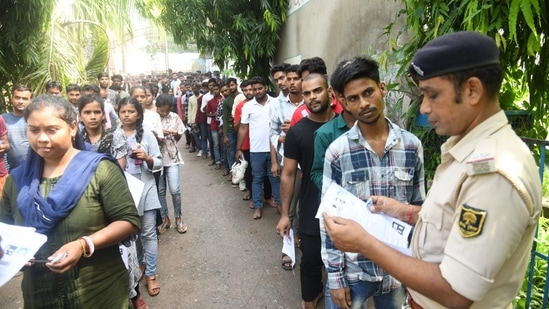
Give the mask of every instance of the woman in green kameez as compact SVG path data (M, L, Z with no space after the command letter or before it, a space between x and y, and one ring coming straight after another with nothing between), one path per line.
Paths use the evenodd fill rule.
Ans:
M46 264L29 262L25 268L22 286L25 308L128 308L128 273L120 256L118 243L127 237L138 232L140 221L121 169L110 156L93 152L81 151L83 144L79 138L75 111L69 103L60 97L44 95L36 97L24 112L27 123L27 136L31 148L26 162L12 172L7 181L3 192L4 196L0 204L0 221L15 224L35 227L37 231L48 236L48 240L36 254L34 258L51 260ZM65 258L56 264L50 261L59 254L64 254Z

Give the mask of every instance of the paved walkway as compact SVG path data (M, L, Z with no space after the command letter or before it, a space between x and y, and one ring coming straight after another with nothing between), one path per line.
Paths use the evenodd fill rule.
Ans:
M248 208L248 202L241 199L243 193L236 188L232 188L221 171L207 165L207 162L182 149L185 165L181 167L183 194L183 216L190 229L186 234L180 235L173 228L161 236L159 251L158 275L161 286L161 293L156 297L149 297L143 282L141 290L150 309L160 308L300 308L299 266L293 273L280 268L280 253L282 242L275 229L279 216L275 210L267 206L260 221L251 219L253 211ZM22 308L23 303L19 287L22 276L18 276L0 289L1 309ZM324 308L323 301L317 308ZM170 207L172 216L173 220L173 208Z

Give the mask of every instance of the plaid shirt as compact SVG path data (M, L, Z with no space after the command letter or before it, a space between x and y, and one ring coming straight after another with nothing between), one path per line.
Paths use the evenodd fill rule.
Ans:
M290 99L288 94L288 96L277 97L269 107L270 125L270 139L271 143L280 155L280 156L284 156L284 148L283 144L278 145L278 140L280 136L284 136L285 134L282 130L282 126L285 121L290 121L293 114L299 105L303 104L303 100L297 105L293 104Z
M381 158L375 153L361 134L357 123L348 131L334 141L328 148L325 154L322 191L323 195L333 181L365 202L371 194L390 197L405 203L416 204L421 204L425 197L423 161L423 150L420 140L412 134L400 128L387 119L389 131L385 147ZM322 219L321 221L322 258L328 274L328 288L333 289L347 287L347 281L363 281L378 282L382 281L383 293L399 287L400 283L371 261L360 254L354 253L343 253L336 248L326 231Z

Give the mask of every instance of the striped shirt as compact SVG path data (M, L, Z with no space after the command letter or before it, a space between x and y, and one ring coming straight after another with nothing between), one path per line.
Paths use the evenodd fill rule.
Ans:
M322 190L323 195L333 181L365 202L372 195L387 196L405 203L421 205L425 197L423 161L423 150L420 140L412 134L400 128L388 120L389 132L383 153L380 158L363 137L357 123L348 131L334 141L328 148L325 154ZM383 293L400 286L399 282L374 263L360 254L354 253L343 253L336 248L326 231L321 219L322 256L328 275L328 288L333 289L347 287L347 280L356 281L382 282Z

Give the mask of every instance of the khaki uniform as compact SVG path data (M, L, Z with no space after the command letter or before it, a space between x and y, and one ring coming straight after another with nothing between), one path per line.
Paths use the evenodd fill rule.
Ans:
M541 207L541 184L536 164L529 150L511 128L502 110L476 127L459 141L453 136L442 146L442 161L436 171L433 184L420 213L412 239L412 248L414 257L439 265L442 275L455 291L474 302L471 308L511 308L511 302L520 289L529 257L534 233ZM415 291L409 290L414 300L424 308L446 308Z

